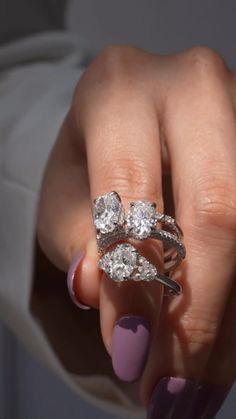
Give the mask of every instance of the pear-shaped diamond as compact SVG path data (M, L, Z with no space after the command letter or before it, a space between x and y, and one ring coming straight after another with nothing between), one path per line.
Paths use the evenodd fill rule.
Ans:
M149 281L155 279L157 275L157 270L155 266L148 261L145 257L141 256L139 259L138 275L140 280L144 280Z
M98 231L102 233L108 233L114 231L118 227L123 225L124 221L124 209L121 200L119 196L116 192L110 192L97 198L94 202L94 206L93 215L94 223Z

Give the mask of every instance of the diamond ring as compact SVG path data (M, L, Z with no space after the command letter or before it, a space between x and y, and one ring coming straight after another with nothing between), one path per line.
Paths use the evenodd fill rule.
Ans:
M137 281L157 281L166 287L168 294L181 294L181 286L176 282L167 276L159 272L156 267L143 256L141 256L134 246L128 243L117 244L114 249L108 252L99 259L99 267L114 281L120 282L132 280Z
M183 237L182 230L176 222L174 218L158 212L156 208L156 204L148 201L141 201L131 202L127 216L126 217L124 207L118 193L114 191L100 196L94 200L93 217L95 228L96 226L98 251L102 256L111 245L125 239L131 238L137 240L145 240L149 238L157 239L162 241L164 246L164 272L168 272L172 270L185 258L186 252L185 247L182 241ZM161 224L161 228L156 227L159 222Z

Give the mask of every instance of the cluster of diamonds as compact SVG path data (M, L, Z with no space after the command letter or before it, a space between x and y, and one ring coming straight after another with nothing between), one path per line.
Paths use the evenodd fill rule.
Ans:
M111 251L106 253L99 261L99 267L106 272L109 277L115 281L126 281L130 279L135 280L154 280L157 275L157 271L154 265L153 265L144 257L139 255L137 251L131 244L127 243L123 243L118 245L117 245L115 249Z
M131 203L127 216L125 214L125 210L119 195L113 191L99 197L94 201L93 216L95 226L97 231L98 249L101 255L112 243L126 239L129 237L140 240L144 240L149 237L153 237L164 242L164 271L168 271L178 265L181 260L185 257L185 247L181 240L182 238L182 231L173 218L167 215L157 212L156 208L156 204L148 201L137 201ZM118 266L115 270L117 279L123 275L123 280L129 277L128 267L123 264L124 274L118 274ZM146 266L146 278L152 278L154 274L154 270L150 270L145 262L140 271L140 276L144 271L144 265ZM134 256L133 251L129 254L127 249L123 249L129 257L129 261L134 260ZM156 228L158 222L167 227L168 231ZM109 268L112 276L113 267ZM117 255L119 255L122 249L120 249ZM129 266L133 265L130 262Z
M148 281L156 279L157 275L157 271L156 267L149 262L145 257L141 256L139 258L138 274L137 272L136 279L144 280Z
M125 243L126 244L121 244L116 247L113 251L107 253L100 259L99 264L100 268L104 270L110 278L116 281L123 281L131 278L133 273L137 266L137 252L135 248L129 244Z

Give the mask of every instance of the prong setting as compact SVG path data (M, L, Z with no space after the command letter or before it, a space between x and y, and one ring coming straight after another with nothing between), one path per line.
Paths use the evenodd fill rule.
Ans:
M99 267L106 272L109 277L115 281L126 281L132 279L137 281L144 280L148 281L156 278L157 272L155 266L150 263L144 256L140 256L138 252L135 247L128 243L123 243L117 245L112 251L108 252L100 259L99 263Z
M152 230L156 227L157 221L157 216L155 203L151 203L147 201L137 201L131 203L129 211L126 220L126 227L128 232L131 233L133 237L143 240L150 236Z
M97 234L101 234L110 233L114 231L123 226L125 218L125 214L123 205L119 196L117 192L112 191L97 198L94 203L93 214L93 218L95 226L97 230Z

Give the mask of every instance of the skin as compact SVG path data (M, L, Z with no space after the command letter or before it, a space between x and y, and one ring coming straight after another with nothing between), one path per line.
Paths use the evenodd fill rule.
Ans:
M140 381L140 396L143 403L147 405L154 385L164 376L181 376L195 380L203 380L230 388L236 376L236 297L235 270L236 232L236 167L235 74L229 70L221 57L213 50L203 47L196 47L171 56L161 56L128 46L110 46L103 50L88 67L75 89L73 100L47 164L42 186L38 214L38 239L45 254L58 268L67 271L74 256L83 249L86 253L76 277L75 288L79 301L100 309L101 331L106 350L111 354L111 340L113 328L117 319L126 314L139 314L150 320L152 329L150 353ZM171 174L175 217L183 230L187 257L172 275L183 285L183 295L173 299L162 299L162 288L156 284L133 283L120 285L106 279L97 268L98 257L91 214L91 202L97 196L112 190L119 192L127 208L130 201L141 199L155 200L159 211L169 214L170 206L163 189L164 181L171 169ZM145 253L153 258L153 248L145 241Z

